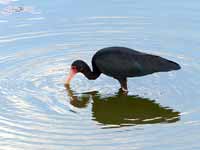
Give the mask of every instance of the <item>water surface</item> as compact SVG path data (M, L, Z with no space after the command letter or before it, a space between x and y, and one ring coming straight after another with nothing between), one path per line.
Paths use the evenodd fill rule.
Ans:
M199 41L200 37L199 30L199 16L200 2L194 0L190 1L171 1L162 2L157 0L149 1L111 0L93 1L89 0L83 1L60 0L59 2L14 0L0 0L0 7L0 123L0 149L4 150L33 149L85 149L89 150L100 149L135 149L139 150L172 149L180 150L184 149L199 150L200 128L200 90L200 64ZM91 58L97 50L109 46L124 46L149 53L159 55L177 62L182 66L182 70L165 73L159 73L143 77L129 79L128 83L129 91L128 95L120 94L118 82L109 77L102 75L96 81L88 81L81 73L75 77L70 87L64 87L64 82L72 61L83 58L91 67Z

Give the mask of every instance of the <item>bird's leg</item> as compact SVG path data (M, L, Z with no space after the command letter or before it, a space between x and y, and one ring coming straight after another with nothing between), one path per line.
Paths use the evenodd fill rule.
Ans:
M119 96L127 96L128 95L128 91L123 91L122 88L120 88L117 94Z
M127 92L128 92L127 83L127 79L125 78L121 79L118 79L118 80L120 83L122 91Z

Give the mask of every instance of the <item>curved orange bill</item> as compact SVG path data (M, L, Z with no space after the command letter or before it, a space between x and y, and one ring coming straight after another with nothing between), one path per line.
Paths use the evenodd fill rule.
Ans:
M69 85L70 83L70 82L77 72L77 70L76 69L72 69L71 67L71 69L68 76L67 75L66 83L64 84Z

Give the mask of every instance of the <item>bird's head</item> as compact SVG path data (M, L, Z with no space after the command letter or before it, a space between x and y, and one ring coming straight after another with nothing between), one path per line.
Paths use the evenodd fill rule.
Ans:
M74 61L71 65L70 71L66 81L66 85L69 85L70 83L70 82L75 75L80 72L83 73L84 73L85 69L86 71L87 65L84 61L80 60L75 60L77 61Z

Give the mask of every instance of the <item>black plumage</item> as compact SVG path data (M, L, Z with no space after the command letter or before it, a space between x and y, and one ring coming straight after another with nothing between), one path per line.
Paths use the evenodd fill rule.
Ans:
M130 77L135 77L142 76L150 74L157 72L165 72L173 70L177 70L181 68L180 65L172 61L166 59L159 56L149 54L137 51L129 48L121 47L107 47L109 48L104 48L96 52L92 59L92 62L93 72L85 62L81 60L77 60L72 63L72 67L76 68L77 72L81 72L82 73L89 79L94 79L98 78L101 73L112 77L116 79L120 82L122 89L126 91L127 89L127 78Z

